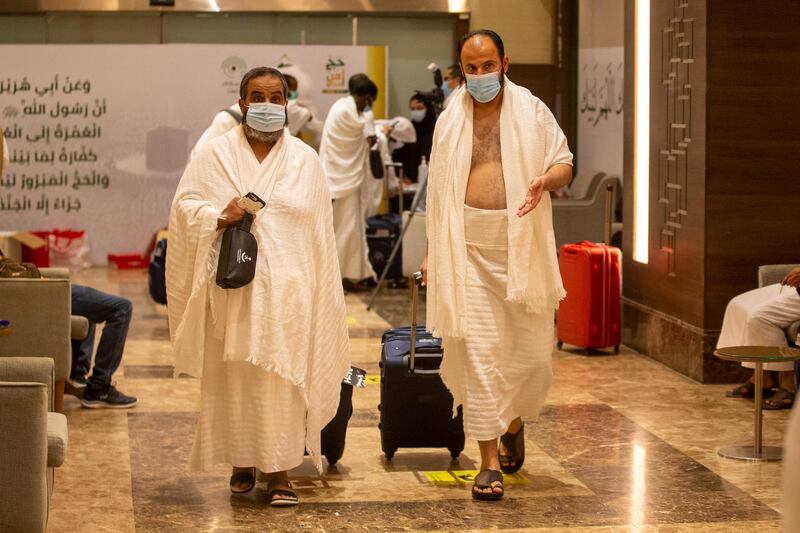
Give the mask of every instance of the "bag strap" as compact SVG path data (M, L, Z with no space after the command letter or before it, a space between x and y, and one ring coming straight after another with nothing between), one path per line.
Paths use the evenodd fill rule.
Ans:
M241 124L243 119L243 115L239 112L236 111L229 108L222 110L227 113L237 121L237 123Z

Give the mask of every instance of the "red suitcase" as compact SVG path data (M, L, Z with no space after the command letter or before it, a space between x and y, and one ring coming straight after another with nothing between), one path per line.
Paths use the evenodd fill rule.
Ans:
M562 245L559 251L559 266L567 296L561 303L558 312L557 327L558 349L565 343L583 348L587 354L592 349L614 347L614 353L618 355L621 338L621 314L620 297L621 275L621 250L615 247L584 241L579 243Z

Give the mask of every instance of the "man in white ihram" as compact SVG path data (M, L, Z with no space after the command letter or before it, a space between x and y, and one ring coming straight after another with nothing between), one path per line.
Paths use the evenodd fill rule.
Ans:
M267 475L270 506L294 505L299 502L286 473L301 463L306 449L320 470L320 432L337 412L341 381L349 369L349 348L344 301L333 234L330 197L319 160L312 149L286 131L287 85L279 71L262 66L247 73L241 81L240 103L244 124L209 142L190 162L178 186L170 214L170 249L167 258L168 307L176 374L201 375L201 405L189 467L205 472L220 464L233 465L230 488L235 494L252 490L258 470ZM251 229L259 244L254 281L239 289L223 289L214 284L222 229L241 224L244 214L237 201L251 191L267 203L255 216Z
M320 149L320 157L334 203L333 208L334 228L343 284L347 290L356 291L364 289L363 282L376 277L368 258L364 212L361 189L366 179L372 179L369 168L368 159L370 146L376 142L374 121L371 107L377 97L377 86L364 74L355 74L347 81L350 95L337 100L329 111L325 122Z
M515 473L524 462L524 435L521 417L536 418L552 381L553 313L564 293L557 263L549 192L570 182L572 157L564 135L548 108L528 91L505 78L509 60L499 35L489 30L479 30L462 37L459 48L460 65L466 76L466 88L459 88L436 123L429 175L427 214L428 256L422 266L427 292L427 324L435 335L443 337L444 357L440 374L454 398L454 406L463 405L465 436L478 441L482 462L472 490L475 500L499 500L504 493L502 472Z

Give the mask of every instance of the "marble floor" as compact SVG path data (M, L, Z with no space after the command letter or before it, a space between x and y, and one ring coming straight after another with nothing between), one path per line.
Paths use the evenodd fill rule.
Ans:
M303 503L292 509L269 509L264 485L244 496L232 496L227 487L229 469L194 476L185 471L199 397L199 381L192 378L173 379L165 309L148 300L145 272L95 269L75 274L72 280L125 296L134 302L134 315L123 362L115 377L118 388L139 398L139 406L127 411L83 409L74 397L64 399L70 434L69 451L65 464L57 470L48 530L53 532L204 531L572 531L593 532L780 531L780 463L751 464L722 459L715 452L721 446L750 442L752 432L752 402L724 398L725 385L701 385L625 348L617 357L556 350L554 360L555 383L540 419L526 424L527 459L521 473L508 481L506 498L500 503L481 503L470 500L470 471L477 467L478 445L470 442L454 463L446 449L401 449L390 463L382 456L378 427L379 385L373 382L354 392L354 414L350 421L344 457L320 477L309 462L289 473ZM377 375L382 330L407 322L407 290L395 289L382 294L373 313L366 310L366 296L347 295L353 364ZM788 416L787 411L765 412L765 444L780 444Z

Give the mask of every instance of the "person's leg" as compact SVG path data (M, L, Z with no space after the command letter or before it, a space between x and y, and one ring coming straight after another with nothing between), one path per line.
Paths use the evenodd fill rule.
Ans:
M84 316L92 323L104 322L105 324L95 357L92 373L87 383L82 402L85 407L115 407L122 408L131 407L136 404L136 398L126 396L112 386L111 379L121 361L132 313L132 306L129 300L93 289L89 287L73 286L73 314Z
M113 374L118 368L122 358L128 330L132 314L132 306L130 300L85 287L87 290L83 296L85 309L87 309L87 314L80 313L93 322L105 322L95 357L94 365L87 386L92 389L103 389L110 385Z
M481 472L488 470L500 471L500 465L498 455L498 439L491 439L493 440L478 441L481 457L481 464L479 470ZM497 483L490 487L480 488L476 487L472 489L475 491L487 494L493 493L501 495L504 491L501 483Z
M94 346L94 342L96 327L95 322L90 322L87 336L83 341L75 340L72 341L72 361L70 379L79 382L85 383L91 364L91 359ZM73 314L76 314L73 308Z

